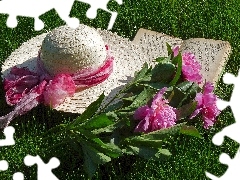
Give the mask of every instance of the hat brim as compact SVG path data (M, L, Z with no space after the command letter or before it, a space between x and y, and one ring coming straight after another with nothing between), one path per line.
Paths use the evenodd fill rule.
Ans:
M106 30L97 29L104 41L109 47L111 52L114 57L114 64L112 73L107 80L98 85L76 93L71 97L65 99L64 103L63 103L55 108L56 110L61 111L76 113L81 113L85 110L88 105L94 101L104 92L105 96L106 96L103 102L103 104L107 103L118 93L120 89L134 77L134 73L142 68L142 66L146 61L149 65L153 65L154 63L142 50L139 46L132 43L129 39L121 37L116 34ZM2 66L2 78L6 77L10 70L13 66L22 67L26 67L30 70L36 72L37 68L37 56L43 40L48 33L44 33L33 38L24 43L17 49L8 57Z

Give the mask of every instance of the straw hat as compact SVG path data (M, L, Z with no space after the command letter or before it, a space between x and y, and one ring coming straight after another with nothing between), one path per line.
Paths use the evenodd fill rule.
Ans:
M145 62L152 65L153 64L152 60L147 57L147 54L144 54L140 48L127 39L119 36L116 34L106 30L95 29L82 24L76 29L72 29L67 26L62 26L55 29L48 33L46 33L37 36L24 43L8 57L2 66L2 77L3 79L9 75L11 68L15 66L20 67L26 67L33 72L37 72L37 59L39 50L41 47L41 52L40 56L43 63L44 67L50 75L56 75L60 73L73 73L80 69L89 68L97 68L103 63L107 56L105 46L108 45L111 54L114 58L113 63L113 70L109 77L104 81L97 85L80 91L76 91L72 97L67 97L63 103L54 108L55 109L61 111L77 113L82 113L88 105L98 98L103 91L106 96L103 104L107 103L122 87L124 85L132 79L135 71L140 70Z

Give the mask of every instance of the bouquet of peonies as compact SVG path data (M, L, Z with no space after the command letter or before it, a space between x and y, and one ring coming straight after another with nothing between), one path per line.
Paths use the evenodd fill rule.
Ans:
M205 129L209 129L216 122L216 118L220 113L216 105L217 97L213 92L214 88L210 82L203 82L201 72L200 74L201 66L193 54L189 52L181 54L178 47L173 48L167 43L168 57L161 57L156 59L157 64L153 67L149 67L146 63L141 70L135 73L133 80L129 83L107 104L104 107L101 105L104 98L104 93L94 102L78 117L73 121L67 124L62 124L48 131L44 136L51 137L52 133L64 137L58 145L62 145L66 143L72 144L80 153L84 161L84 167L90 178L93 176L99 165L111 161L112 158L116 158L125 155L137 155L146 159L160 160L171 155L170 151L162 145L173 135L179 133L185 134L201 138L200 132L193 126L201 120Z

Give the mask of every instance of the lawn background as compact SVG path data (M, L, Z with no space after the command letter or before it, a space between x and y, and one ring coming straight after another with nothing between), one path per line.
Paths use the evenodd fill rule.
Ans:
M109 9L117 11L119 14L112 30L122 36L132 39L139 28L145 28L161 32L184 39L202 37L229 41L232 47L232 53L224 71L237 75L239 67L239 48L240 24L239 20L240 14L240 2L237 0L198 0L200 1L188 0L179 1L173 0L124 0L124 4L120 7L116 2L112 1L108 4ZM155 162L142 160L136 157L132 157L128 156L117 159L100 167L94 177L94 179L163 179L171 180L184 179L207 179L205 175L205 170L220 177L226 171L227 166L220 164L218 160L220 153L225 152L233 158L239 145L231 139L226 138L223 145L219 147L212 144L211 140L214 134L221 130L224 127L234 122L234 118L230 108L226 108L222 113L216 126L211 131L204 131L199 124L204 139L191 138L183 135L176 136L169 146L173 155L169 160L161 162ZM0 147L0 160L4 159L9 162L9 169L0 173L0 179L10 180L15 172L21 172L25 175L25 179L36 180L36 165L30 167L24 166L23 159L27 154L38 155L47 163L51 157L55 156L61 161L61 165L56 169L52 170L59 179L73 180L78 179L86 179L78 152L67 146L53 150L46 150L47 146L59 140L53 138L47 142L40 140L38 136L57 124L71 120L78 115L54 111L41 105L28 113L15 119L11 124L15 127L16 133L15 132L16 146ZM34 31L34 22L33 18L18 17L19 23L16 29L11 29L6 26L7 15L0 15L0 61L3 62L13 51L30 38L64 24L54 9L39 17L45 22L45 28L41 31ZM107 29L110 15L103 11L99 10L97 18L94 20L87 19L85 14L89 6L85 4L75 1L74 5L71 12L71 17L77 17L83 23L98 28ZM229 100L233 87L232 85L226 85L220 81L216 89L216 94L222 99ZM5 102L3 87L0 83L0 115L4 115L10 111L11 107L7 106Z

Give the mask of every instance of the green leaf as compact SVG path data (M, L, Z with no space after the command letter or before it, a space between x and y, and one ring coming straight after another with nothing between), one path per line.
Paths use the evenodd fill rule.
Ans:
M89 120L84 124L83 128L89 130L97 129L105 127L114 123L110 120L108 118L106 114L101 114L99 115L94 117Z
M175 76L171 82L170 81L170 85L175 85L179 79L181 75L182 69L182 56L180 52L176 57L173 58L173 62L176 61L177 63L177 70Z
M119 131L120 130L117 130L113 131L113 132L110 137L110 142L115 145L119 146L120 142L122 138L121 139L121 135Z
M169 62L167 63L159 63L153 68L151 74L152 72L151 82L158 82L167 83L171 80L175 73L175 65Z
M167 57L159 57L155 59L155 61L160 63L161 62L166 61Z
M189 81L183 81L185 82L181 82L181 83L177 85L177 88L182 92L186 92L191 88L194 83Z
M180 108L183 105L190 103L196 96L196 94L198 90L199 86L197 84L190 82L186 81L181 83L176 86L173 87L173 90L168 98L169 100L169 104L174 107L176 108Z
M182 98L182 99L180 103L179 103L177 107L181 107L183 103L184 104L189 103L195 98L197 93L200 89L200 88L196 83L190 82L186 81L188 82L183 82L179 84L176 88L184 94L186 95Z
M134 94L135 95L140 93L144 88L145 87L139 84L140 83L142 83L140 82L138 83L137 81L135 84L130 85L127 89L122 92L124 93L128 93L126 95L128 96L130 94Z
M147 63L144 63L142 69L140 71L136 72L135 71L133 82L132 80L132 84L136 83L140 81L148 81L148 80L150 77L150 72L151 68L149 68Z
M91 103L83 113L70 124L71 125L67 127L69 128L74 127L76 125L80 123L82 123L92 117L96 112L99 108L105 96L104 97L104 93L102 93L97 100Z
M167 128L156 131L141 135L130 137L125 139L123 143L127 144L128 145L141 146L156 147L154 148L159 147L157 148L161 147L163 141L170 137L172 135L176 134L180 132L181 128L185 123L180 123L182 124L178 124L169 128Z
M150 160L156 160L154 161L159 160L157 161L162 160L163 160L170 156L172 154L166 149L157 149L146 147L138 147L130 146L130 147L132 150L134 154L138 155L143 158L148 160L152 159Z
M120 121L118 122L117 122L108 126L107 126L103 128L95 129L91 131L92 133L98 135L96 134L105 133L110 133L114 131L114 130L123 126L124 124Z
M132 92L130 93L125 94L122 98L122 100L126 101L130 101L133 102L135 98L136 98L138 94L136 94ZM142 88L142 90L143 90L143 89Z
M176 66L177 66L179 62L179 58L181 57L182 60L182 57L180 53L180 51L177 56L173 57L172 58L171 62ZM179 55L180 55L181 56L179 56Z
M131 105L127 107L122 109L123 110L134 110L141 106L142 106L148 103L148 101L152 99L153 95L155 94L155 90L148 88L144 88L144 89L134 100L132 104L131 102Z
M152 158L154 158L155 154L159 151L156 149L155 149L147 147L141 147L129 146L132 150L134 154L138 155L143 158L148 160Z
M121 118L122 116L122 118L126 118L130 116L133 116L134 113L136 109L137 108L127 107L125 109L121 109L118 111L116 111L117 115ZM129 122L130 120L126 121L124 122Z
M181 91L180 89L175 86L174 85L173 90L168 98L169 100L169 105L176 108L180 106L179 105L183 100L186 96L186 92Z
M193 82L185 81L181 83L176 86L183 92L186 92L192 96L194 97L197 95L195 94L201 91L201 89L198 84L197 84Z
M91 156L86 152L88 151L83 148L84 158L84 162L83 166L86 173L87 172L89 180L90 178L91 180L94 175L98 167L98 164L94 163L94 161L93 161Z
M199 132L194 126L190 126L184 125L183 127L182 125L182 129L181 127L180 133L187 135L196 137L202 139L202 137Z
M170 135L171 135L175 134L179 132L181 128L185 123L180 123L182 124L178 124L173 126L172 127L159 130L148 133L141 136L142 137L145 139L154 140L159 139L157 140L161 140L169 136Z
M90 131L85 129L80 125L79 126L75 126L74 128L67 132L70 134L68 135L73 137L79 142L83 141L83 139L91 139L96 138L96 135Z
M125 86L127 87L125 88L120 92L123 93L140 93L143 89L144 88L137 83L143 82L147 82L151 80L151 69L153 68L149 67L148 69L148 64L146 63L144 63L143 68L139 71L137 71L133 74L135 74L133 80Z
M189 116L193 113L197 106L197 102L195 101L193 101L187 104L182 106L183 107L178 108L177 113L177 119L179 120L187 117L188 116Z
M137 137L129 140L124 141L126 142L126 144L130 145L139 146L143 146L155 148L161 148L162 146L163 140L159 139L152 140L144 138L145 137L141 137L135 136Z
M118 101L117 103L111 104L111 105L107 107L105 112L109 112L114 111L122 107L123 105L123 101Z
M108 118L109 119L115 122L116 122L120 119L119 118L115 112L111 111L109 112L107 112L106 115Z
M172 155L168 149L159 149L157 153L156 152L154 160L159 160L157 161L166 160L169 158L170 158L171 154Z
M101 139L97 138L91 140L94 142L95 142L95 148L97 149L103 153L113 158L116 158L122 155L122 152L120 148L114 144L112 143L104 143Z
M82 148L85 155L86 153L95 164L103 164L111 161L111 158L103 153L98 151L98 150L93 147L89 145L85 142L86 143L82 143Z
M158 154L162 154L168 156L172 155L168 149L159 149Z
M172 48L170 44L166 43L168 53L168 57L169 56L173 54Z
M123 149L122 148L122 153L128 155L135 155L135 154L131 148L127 147Z
M169 87L169 84L164 83L160 82L146 82L143 84L141 84L142 86L149 87L156 90L159 90L165 87Z
M80 158L83 158L84 156L84 154L82 150L81 152L82 147L80 143L79 142L74 140L75 139L70 139L69 137L68 141L70 142L68 142L73 149L77 152Z

